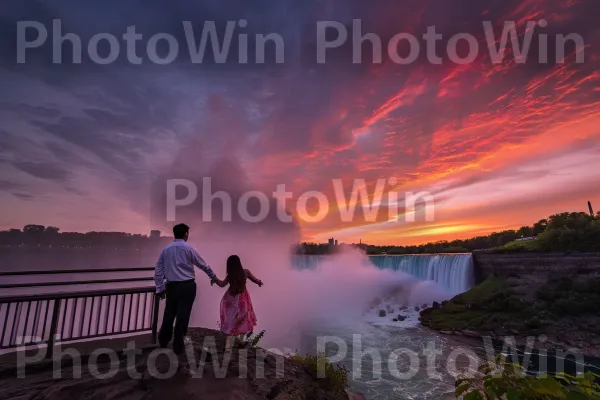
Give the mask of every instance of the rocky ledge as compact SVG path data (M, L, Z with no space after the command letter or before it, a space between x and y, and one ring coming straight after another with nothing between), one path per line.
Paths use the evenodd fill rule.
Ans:
M112 362L108 356L99 358L93 364L83 358L81 369L74 363L56 368L49 362L28 366L23 377L17 378L17 368L4 368L0 373L0 399L31 400L67 400L71 399L106 400L176 399L233 400L273 399L277 400L294 399L321 400L364 400L363 396L346 391L326 389L317 377L297 361L277 355L256 347L235 348L230 352L224 352L224 336L216 331L199 328L190 329L191 342L188 346L186 354L176 359L174 355L147 349L133 358L119 352Z
M419 314L422 325L445 334L469 337L480 340L484 337L490 337L501 341L508 337L513 337L517 346L526 346L528 339L534 338L533 348L537 350L545 350L550 353L578 351L586 357L600 358L600 314L598 310L600 306L600 280L591 279L584 283L579 283L564 279L549 281L542 285L536 290L524 290L521 286L513 285L510 280L491 277L469 291L439 305L424 310Z

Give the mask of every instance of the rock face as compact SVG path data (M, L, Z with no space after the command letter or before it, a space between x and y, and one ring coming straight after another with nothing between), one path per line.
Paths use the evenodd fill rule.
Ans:
M282 400L300 399L331 400L361 399L363 397L347 392L332 392L324 390L303 366L289 359L252 347L244 349L235 348L228 355L223 351L225 343L224 338L219 332L197 328L189 331L192 342L187 356L180 356L179 361L171 359L165 354L161 355L148 351L136 357L132 368L128 370L127 360L122 354L112 377L101 379L83 360L81 377L74 377L73 366L64 366L60 370L62 378L54 380L52 363L48 363L32 366L21 379L15 379L16 370L8 368L0 371L0 399L17 399L74 400L78 399L101 400L181 399L190 400L220 400L224 399L249 400L269 399ZM111 370L108 357L93 364L102 374ZM216 338L210 359L202 356L207 354L206 345L208 337ZM228 356L230 362L224 362Z
M530 294L550 279L565 277L584 280L590 277L600 277L600 253L561 254L543 253L511 253L507 254L495 253L488 250L484 251L473 251L473 258L476 283L480 283L492 275L509 281L514 288Z
M379 313L379 317L385 317L387 315L386 310L380 310Z
M419 319L422 325L445 333L477 338L491 337L501 341L506 337L514 337L518 345L525 346L529 337L537 338L533 344L535 349L544 349L550 352L577 349L584 355L592 357L600 357L600 349L593 343L600 343L600 278L593 278L587 274L585 279L574 277L570 279L547 280L537 285L518 285L516 281L517 277L505 278L492 277L468 291L455 297L438 308L434 307L422 311ZM543 334L544 340L539 339Z
M348 400L365 400L367 399L363 396L365 395L349 392L348 393Z
M398 321L402 321L406 320L407 317L403 315L398 315L397 318Z

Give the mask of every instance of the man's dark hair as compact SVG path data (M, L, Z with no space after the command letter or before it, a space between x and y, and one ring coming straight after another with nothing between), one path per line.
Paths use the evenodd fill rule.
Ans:
M182 223L182 224L175 225L173 228L173 232L175 239L182 239L184 238L186 233L188 233L190 228L186 225Z

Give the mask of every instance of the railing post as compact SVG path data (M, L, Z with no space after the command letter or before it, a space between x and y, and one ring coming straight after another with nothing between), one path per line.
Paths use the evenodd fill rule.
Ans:
M160 299L158 295L154 294L153 314L152 321L152 340L154 344L157 343L158 322L159 314Z
M46 358L52 358L53 354L53 349L55 344L57 327L58 325L58 318L60 310L61 299L55 299L54 304L52 318L51 323L48 343L47 347Z

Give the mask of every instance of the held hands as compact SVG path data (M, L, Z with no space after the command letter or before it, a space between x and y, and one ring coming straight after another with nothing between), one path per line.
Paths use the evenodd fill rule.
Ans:
M160 300L164 300L166 297L166 291L164 291L160 293L157 293L157 298L158 296Z
M224 286L224 282L220 280L218 278L216 279L211 279L211 286L215 285L216 283L219 287L223 287Z
M211 286L213 286L216 284L221 287L225 286L225 282L218 279L211 279L210 282ZM260 280L257 282L256 282L259 287L261 287L263 286L263 282Z

